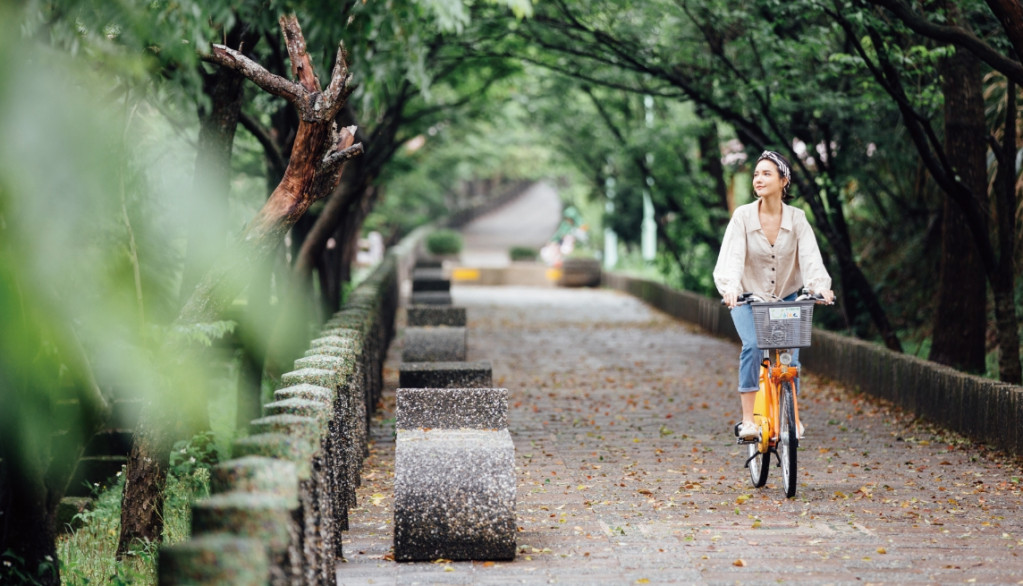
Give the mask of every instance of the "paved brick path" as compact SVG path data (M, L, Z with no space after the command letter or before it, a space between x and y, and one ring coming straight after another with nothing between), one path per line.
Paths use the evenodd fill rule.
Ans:
M513 562L449 562L398 564L388 559L392 544L393 402L401 340L395 342L386 373L389 390L374 426L372 449L344 545L346 562L339 565L340 584L572 584L769 583L799 581L818 583L1021 583L1023 579L1023 499L1020 464L996 457L963 440L913 422L895 410L808 374L800 407L807 434L799 452L800 485L795 499L784 499L776 467L764 489L752 489L742 465L744 450L734 444L730 426L739 415L734 391L738 346L703 334L617 292L592 290L456 287L454 301L469 308L469 360L491 359L496 384L511 390L510 430L515 442L518 473L518 558Z

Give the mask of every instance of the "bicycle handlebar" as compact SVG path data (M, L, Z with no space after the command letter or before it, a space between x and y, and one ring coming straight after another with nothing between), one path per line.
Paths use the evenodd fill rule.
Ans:
M825 302L823 296L819 293L812 293L804 287L801 291L800 295L796 297L795 301L802 301L813 300L820 304L833 305L834 299L829 303ZM767 300L757 294L750 292L744 292L738 296L736 303L736 307L750 303L761 302L766 302ZM725 305L725 300L721 299L721 304Z

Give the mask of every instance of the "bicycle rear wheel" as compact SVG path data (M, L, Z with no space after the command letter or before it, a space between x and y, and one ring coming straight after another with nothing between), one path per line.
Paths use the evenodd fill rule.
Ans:
M747 458L747 466L749 470L751 483L753 487L758 488L762 487L766 482L768 476L770 461L770 452L760 453L759 450L760 442L747 444L748 449Z
M797 453L798 443L792 383L783 381L780 396L780 426L778 442L778 450L782 472L784 491L787 498L795 496L797 480Z

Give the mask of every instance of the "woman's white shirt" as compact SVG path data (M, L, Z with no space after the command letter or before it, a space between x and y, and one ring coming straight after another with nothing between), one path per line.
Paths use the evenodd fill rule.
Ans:
M723 296L727 293L753 292L766 297L783 297L795 292L805 285L814 293L831 289L831 279L824 265L814 233L802 210L783 204L781 224L775 243L771 245L761 226L759 215L760 200L736 208L726 230L713 275L718 292Z

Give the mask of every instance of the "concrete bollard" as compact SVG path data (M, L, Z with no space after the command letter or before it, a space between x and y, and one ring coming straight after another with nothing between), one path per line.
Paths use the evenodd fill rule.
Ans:
M452 304L452 297L449 291L418 291L411 294L411 305L439 305L443 306Z
M395 450L394 556L397 561L448 559L455 560L511 560L515 554L515 522L516 480L514 469L514 447L508 430L440 429L427 431L407 429L398 431Z
M383 381L382 370L389 340L389 326L374 313L361 308L345 308L332 316L325 324L320 336L337 335L344 335L345 330L354 330L363 339L363 348L358 359L363 366L366 383L364 387L366 404L371 408L379 402Z
M341 432L343 425L338 414L343 411L339 401L335 401L334 393L327 388L308 384L301 384L279 389L273 393L275 401L281 401L289 399L301 399L318 402L333 407L334 415L328 427L328 435L329 443L327 449L328 467L330 471L332 491L334 498L333 508L335 516L335 529L341 531L348 530L348 510L355 498L354 488L351 483L349 470L356 466L350 460L350 453L354 453L351 440Z
M412 272L412 289L413 293L420 292L450 292L451 280L445 277L443 269L433 268L415 268Z
M462 327L414 327L406 328L402 356L402 362L464 361L466 356L466 328Z
M343 380L336 370L320 368L303 368L282 375L282 384L287 387L305 384L330 388L334 396L335 406L335 418L338 422L338 440L347 461L353 465L350 476L354 486L358 486L358 476L361 471L362 455L352 455L364 453L365 429L362 425L364 418L360 418L364 404L360 407L361 401L351 399L356 397L361 399L362 395L357 380ZM349 455L348 450L356 450Z
M397 392L395 471L395 560L402 561L437 559L505 560L515 555L515 509L517 481L514 468L514 446L507 428L508 389L478 388L474 389L400 388Z
M428 305L412 305L406 309L407 327L442 326L467 327L466 308L458 306Z
M305 356L324 353L316 351L318 348L323 347L339 349L339 351L349 351L358 356L362 350L362 345L354 335L341 336L343 335L329 334L314 339L310 342L309 349L305 352ZM355 331L345 329L335 328L327 331L340 332L342 333L349 332L355 333Z
M442 361L438 362L404 362L399 365L399 388L489 388L493 386L492 379L492 369L490 361L475 361L471 362L457 361Z
M308 384L299 384L278 389L274 393L274 400L276 401L295 398L321 402L329 404L333 404L334 399L333 392L326 387L319 386Z
M278 497L290 508L298 508L298 479L296 466L291 462L278 459L256 456L249 456L224 461L211 468L210 486L211 494L219 494L233 492L242 492L266 494Z
M403 430L422 428L427 429L467 429L498 430L507 428L508 400L508 389L481 388L471 389L441 389L437 388L415 389L398 388L396 392L396 429Z
M325 484L323 497L331 502L320 504L320 511L329 511L333 520L331 537L337 555L341 555L340 532L348 528L348 516L349 500L353 498L354 491L351 486L349 469L352 464L345 458L345 454L351 451L352 442L342 443L339 434L333 431L336 426L333 403L296 398L292 398L265 404L264 409L268 416L251 422L252 432L256 434L277 432L307 434L320 442L321 450L315 457L314 466L321 467Z

